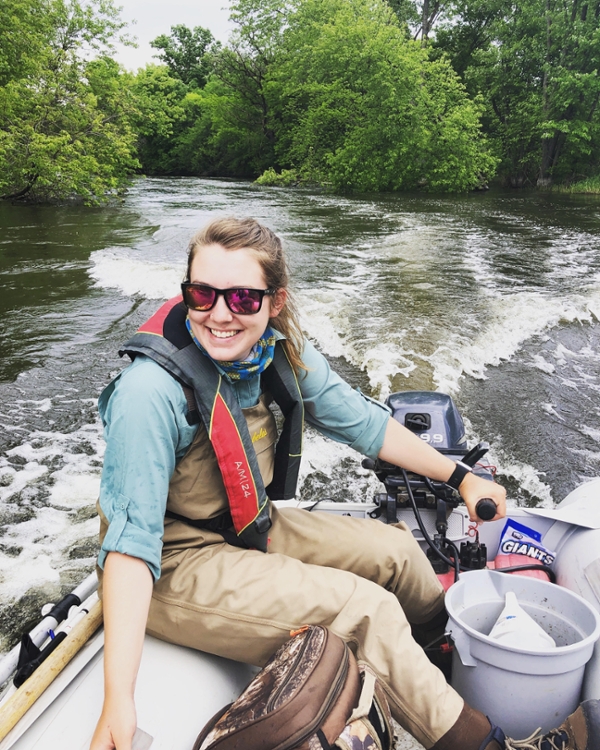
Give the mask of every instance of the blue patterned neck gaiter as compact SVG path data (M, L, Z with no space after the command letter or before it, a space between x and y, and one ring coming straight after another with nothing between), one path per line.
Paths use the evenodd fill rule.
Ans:
M268 326L263 334L252 349L247 360L227 361L213 360L195 336L192 330L189 318L186 318L186 327L193 340L202 353L214 362L222 370L226 373L230 380L249 380L260 374L270 365L273 360L276 337L272 328Z

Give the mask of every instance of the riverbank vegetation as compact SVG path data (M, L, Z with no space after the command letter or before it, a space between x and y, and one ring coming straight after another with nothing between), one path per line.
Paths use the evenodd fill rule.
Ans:
M87 5L63 0L5 0L0 5L0 196L11 199L24 198L40 201L64 199L76 195L91 202L119 188L128 175L140 167L136 152L137 134L134 127L131 87L133 77L123 73L109 55L111 42L124 28L116 10L108 1L94 0Z
M558 192L594 195L600 195L600 177L593 177L587 179L568 184L559 184L554 186L552 189Z
M596 176L600 170L600 44L600 0L524 0L517 6L505 0L234 0L230 7L235 29L226 45L217 44L207 28L176 26L153 41L157 61L133 74L122 69L112 58L112 45L126 31L112 0L5 0L0 6L0 198L57 201L78 196L90 204L119 193L132 173L248 177L265 184L318 184L340 191L467 191L495 181L516 187L574 183Z

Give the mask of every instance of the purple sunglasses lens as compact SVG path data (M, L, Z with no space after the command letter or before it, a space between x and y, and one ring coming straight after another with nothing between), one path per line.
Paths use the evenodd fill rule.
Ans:
M217 292L209 287L188 287L186 291L186 304L194 309L202 311L210 309L214 304Z
M260 308L262 295L255 290L249 289L240 289L231 289L226 294L226 302L232 312L240 314L255 314Z

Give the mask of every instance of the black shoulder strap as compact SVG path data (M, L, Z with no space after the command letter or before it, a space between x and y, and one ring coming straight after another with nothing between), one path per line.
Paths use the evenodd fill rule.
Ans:
M187 402L188 410L186 417L187 421L190 426L200 423L200 416L198 412L193 389L189 385L181 384Z
M279 341L275 348L273 363L263 372L262 379L264 390L268 390L281 409L285 419L283 429L279 438L276 449L273 480L267 488L267 494L272 500L291 499L295 496L301 460L304 419L304 407L302 397L296 375L287 357L283 343Z

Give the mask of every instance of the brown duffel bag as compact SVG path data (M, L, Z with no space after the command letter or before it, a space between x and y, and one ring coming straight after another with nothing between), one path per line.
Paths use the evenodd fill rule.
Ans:
M365 664L357 665L354 656L344 641L322 626L308 626L292 634L292 638L280 648L250 683L237 700L223 709L206 725L194 744L193 750L327 750L334 748L353 750L372 746L374 750L390 750L393 742L393 732L386 699L374 675ZM364 742L372 735L372 742Z

